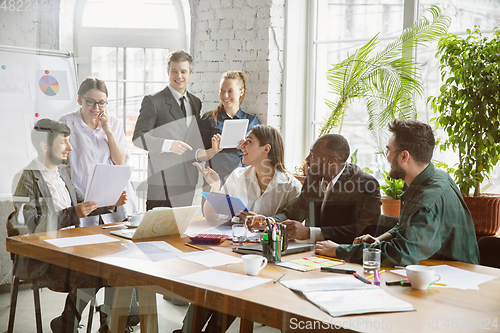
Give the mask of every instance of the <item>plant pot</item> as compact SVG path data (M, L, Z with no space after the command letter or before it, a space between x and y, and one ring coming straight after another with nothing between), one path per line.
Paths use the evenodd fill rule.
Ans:
M400 215L400 200L394 200L387 196L383 196L381 199L382 203L382 214L386 215L399 217Z
M301 182L301 183L303 186L306 176L297 176L295 175L294 177Z
M464 197L465 202L467 205L472 216L476 232L476 236L478 239L484 236L491 236L497 234L500 230L500 196L496 195L489 195L491 196L471 197Z

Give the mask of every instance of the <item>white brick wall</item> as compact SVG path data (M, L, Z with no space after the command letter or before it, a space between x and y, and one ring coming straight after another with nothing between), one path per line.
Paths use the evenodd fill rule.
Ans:
M222 74L229 70L242 70L247 75L247 92L242 108L246 112L256 114L261 122L271 124L277 127L281 127L281 106L283 69L284 22L285 4L284 0L218 0L214 1L198 0L192 0L192 4L195 17L193 53L195 74L192 78L190 90L203 100L203 112L213 110L219 102L218 91Z

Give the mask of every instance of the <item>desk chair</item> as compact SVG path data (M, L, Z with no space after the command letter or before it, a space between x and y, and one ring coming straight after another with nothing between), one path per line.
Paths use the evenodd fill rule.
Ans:
M491 267L500 268L500 237L494 236L486 236L479 239L478 244L480 255L480 264Z
M13 333L13 332L19 287L22 284L26 284L31 283L33 291L35 312L36 325L37 333L42 333L43 331L42 324L39 285L37 279L29 280L23 280L13 274L12 275L10 309L8 327L7 333ZM91 333L92 316L94 312L95 300L95 289L91 288L87 288L94 293L87 293L85 289L78 290L77 304L80 304L80 300L83 300L91 298L91 302L89 312L89 319L87 329L87 333ZM20 234L19 230L13 226L12 219L18 211L14 211L9 216L6 223L8 237L21 235ZM11 258L14 265L15 255L11 253Z

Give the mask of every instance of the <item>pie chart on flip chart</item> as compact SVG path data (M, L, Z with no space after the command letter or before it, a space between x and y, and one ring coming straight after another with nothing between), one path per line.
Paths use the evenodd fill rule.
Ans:
M39 82L39 86L41 90L45 95L50 96L55 96L59 91L59 84L58 82L53 76L49 75L45 75L43 76L42 76Z

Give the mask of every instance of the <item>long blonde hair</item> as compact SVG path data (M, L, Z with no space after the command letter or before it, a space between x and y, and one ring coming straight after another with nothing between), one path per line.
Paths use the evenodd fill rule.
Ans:
M243 94L239 97L239 103L240 107L244 99L246 92L246 78L244 73L240 71L228 71L223 74L221 81L221 84L224 80L229 79L237 80L240 84L240 89L243 89ZM223 108L223 106L222 102L219 102L219 103L215 110L213 110L207 113L204 118L210 118L216 121L217 123L217 117L220 112Z

